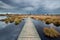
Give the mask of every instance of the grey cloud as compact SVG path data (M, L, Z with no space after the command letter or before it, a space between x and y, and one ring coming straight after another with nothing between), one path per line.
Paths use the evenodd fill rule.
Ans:
M3 3L6 3L7 5L3 4L3 7L2 7L2 4L0 3L0 8L6 8L6 9L12 8L12 12L14 10L17 11L18 9L20 11L22 10L22 11L34 11L35 12L35 11L39 13L42 12L42 13L51 12L53 11L54 12L54 10L58 10L58 8L60 8L60 0L1 0ZM8 7L6 7L8 5ZM56 11L57 13L58 11ZM15 9L16 9L16 10ZM9 11L10 11L10 10ZM60 11L60 10L59 10Z

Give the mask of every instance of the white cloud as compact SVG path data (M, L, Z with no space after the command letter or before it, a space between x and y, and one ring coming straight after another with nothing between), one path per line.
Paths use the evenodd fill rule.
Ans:
M39 9L41 6L41 8L44 7L43 9L48 10L54 10L58 8L60 8L60 0L8 0L15 4L19 4L15 6L17 6L19 7L17 8L22 7L23 11L24 10L30 11ZM14 7L2 2L0 2L0 4L3 4L1 5L0 6L0 7L8 9L12 9L16 7Z
M11 2L16 3L21 3L23 1L21 0L11 0Z
M30 11L34 10L34 8L32 7L25 7L27 8L23 8L23 10Z
M19 4L23 2L25 5L28 6L28 5L26 5L26 4L28 4L34 6L34 8L31 8L31 7L29 8L29 7L26 7L27 10L29 8L30 9L31 8L31 11L33 9L35 10L35 9L38 9L40 6L43 6L45 10L46 9L47 10L48 9L48 10L54 10L54 9L60 8L60 0L12 0L14 2ZM34 9L34 8L36 8ZM26 3L26 4L25 4Z
M34 9L34 10L40 7L39 6L41 1L40 0L11 0L12 2L17 4L21 6L26 6L26 8L23 8L27 10L28 9L28 10L33 10ZM29 5L30 5L30 6ZM33 6L33 7L32 7ZM34 9L35 8L35 9Z
M60 1L58 0L47 0L42 3L44 4L42 4L45 9L48 9L53 10L59 8L60 8Z
M14 9L15 7L9 5L1 1L0 2L0 8L10 9Z

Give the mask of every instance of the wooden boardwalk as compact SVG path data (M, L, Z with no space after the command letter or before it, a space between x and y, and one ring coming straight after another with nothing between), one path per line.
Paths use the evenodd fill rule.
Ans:
M31 18L27 18L26 21L26 22L19 36L17 40L41 40L41 38L40 38L36 29L33 23L32 22Z

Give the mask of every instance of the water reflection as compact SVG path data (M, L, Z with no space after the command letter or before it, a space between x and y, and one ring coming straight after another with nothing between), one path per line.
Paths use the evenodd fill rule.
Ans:
M4 22L0 21L0 30L6 27L6 26L9 25ZM3 19L8 18L5 16L0 16L0 20Z
M60 26L56 26L52 23L50 24L46 24L45 21L41 21L44 22L42 23L51 27L57 27L58 28L59 27L60 29Z
M33 22L36 28L39 35L41 39L42 40L60 40L60 37L56 38L54 38L46 37L43 32L43 29L46 27L50 28L51 27L55 28L58 32L60 32L60 28L55 26L53 23L49 24L46 24L46 23L39 20L37 21L38 20L33 20Z
M0 30L6 27L6 26L9 25L4 22L0 21Z
M0 40L17 40L18 36L20 33L25 23L25 21L23 21L18 25L14 25L16 24L12 23L8 25L2 30L0 30Z
M3 19L7 18L7 16L0 16L0 20Z
M4 29L5 27L11 24L11 23L6 24L5 22L0 21L0 30Z
M16 26L16 25L12 24L9 25L9 24L5 24L5 23L0 21L0 29L3 29L2 31L0 31L0 40L16 40L18 36L18 35L21 31L25 23L25 21L22 22L22 23ZM37 21L37 20L33 20L33 22L37 30L37 31L39 33L39 35L41 37L42 40L60 40L60 38L53 38L53 39L45 37L43 33L43 29L44 27L55 27L57 30L60 31L60 28L55 26L52 23L48 25L43 22L40 21ZM3 28L5 28L4 30ZM7 26L8 25L8 26Z

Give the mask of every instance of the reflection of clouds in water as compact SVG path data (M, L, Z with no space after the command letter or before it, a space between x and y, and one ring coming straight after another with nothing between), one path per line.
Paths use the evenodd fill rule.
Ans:
M44 24L48 26L47 27L51 28L55 28L59 33L60 31L60 26L56 27L58 26L56 26L52 23L48 25L49 24L47 24L43 21Z
M6 23L0 21L0 29L1 29L5 28L8 24L4 24Z
M49 25L49 26L58 27L60 27L60 26L56 26L52 23L50 24Z
M52 28L52 27L55 28L56 27L53 23L49 24L47 24L43 21L44 24L51 27L50 28Z
M7 18L5 17L7 16L0 16L0 20L3 19Z
M5 28L7 24L5 24L5 23L0 21L0 29L1 29ZM5 17L7 16L0 16L0 20L3 19L7 18Z
M48 25L52 27L57 27L52 23L50 24Z
M60 26L56 26L52 23L50 24L46 24L45 21L41 21L46 25L54 28L60 28Z
M60 31L60 26L56 26L52 23L48 25L51 27L49 28L55 28L59 33Z

